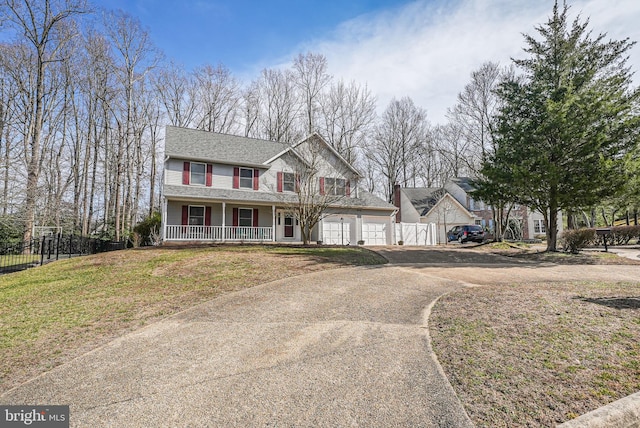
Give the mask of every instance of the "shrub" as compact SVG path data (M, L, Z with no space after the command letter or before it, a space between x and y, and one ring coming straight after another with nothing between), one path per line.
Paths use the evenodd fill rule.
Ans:
M159 212L155 212L136 225L133 230L133 235L137 234L138 235L137 239L132 239L135 243L136 241L141 245L154 245L155 237L158 233L160 229L161 225L161 216Z
M612 227L613 239L608 240L616 245L624 245L628 244L631 239L640 237L640 226L621 226L617 227Z
M568 251L575 254L579 252L579 250L593 244L596 240L596 234L595 229L589 228L583 228L581 229L573 229L565 230L560 238L560 242L564 251Z

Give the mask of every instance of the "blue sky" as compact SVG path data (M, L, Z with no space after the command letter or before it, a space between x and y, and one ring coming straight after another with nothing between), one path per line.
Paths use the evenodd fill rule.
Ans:
M248 0L104 0L97 3L108 9L121 9L138 18L149 31L155 43L163 49L167 55L190 68L201 65L206 62L213 64L222 63L239 73L255 70L257 64L269 65L274 59L288 56L298 44L311 40L321 39L329 34L341 23L359 16L393 9L408 2L404 0L298 0L268 0L264 1Z
M468 81L471 72L490 60L507 66L512 58L522 56L523 33L534 34L534 26L545 22L552 11L554 0L288 0L103 0L96 3L107 9L121 9L138 18L149 31L155 44L165 52L166 56L190 69L205 64L225 64L241 81L255 79L263 68L287 66L298 53L311 52L324 54L328 59L329 71L336 79L353 80L368 87L377 98L379 111L383 111L391 99L410 96L416 104L426 109L431 123L444 123L447 109L455 103L457 95ZM640 42L640 0L568 0L572 17L589 18L594 33L606 32L613 39L629 38ZM640 45L632 50L630 64L637 74L640 70Z

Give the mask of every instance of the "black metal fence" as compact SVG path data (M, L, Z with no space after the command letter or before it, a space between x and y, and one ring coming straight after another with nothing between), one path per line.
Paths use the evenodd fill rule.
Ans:
M112 241L72 235L68 236L56 235L49 235L33 239L27 242L7 243L0 243L0 274L18 271L41 265L54 260L117 250L126 249L126 241Z

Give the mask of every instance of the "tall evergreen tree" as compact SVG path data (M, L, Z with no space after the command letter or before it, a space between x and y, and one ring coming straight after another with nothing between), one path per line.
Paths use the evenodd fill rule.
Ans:
M486 189L497 188L512 194L515 201L539 210L546 218L547 252L556 250L559 211L593 205L602 199L618 192L624 181L624 154L637 145L640 125L637 109L640 92L632 86L632 74L627 64L628 52L634 44L627 39L619 41L605 41L606 33L594 37L588 28L589 20L581 21L579 17L569 24L567 3L559 6L557 0L547 23L536 28L539 39L525 35L527 59L513 61L522 74L506 79L497 90L503 102L498 118L498 127L496 135L496 152L485 161L482 170L483 178L478 184Z

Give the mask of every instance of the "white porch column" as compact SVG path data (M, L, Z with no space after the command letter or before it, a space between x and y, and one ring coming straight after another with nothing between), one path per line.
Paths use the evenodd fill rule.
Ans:
M275 205L272 205L272 242L275 242L276 240L276 209Z
M226 228L225 230L226 222L226 203L224 202L222 202L222 242L224 242L226 237Z
M162 200L162 207L161 220L162 224L161 231L161 240L165 242L167 234L166 228L167 230L167 201L165 197L163 197Z

